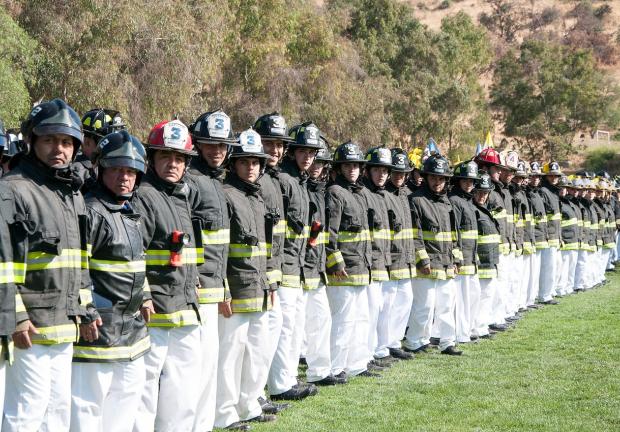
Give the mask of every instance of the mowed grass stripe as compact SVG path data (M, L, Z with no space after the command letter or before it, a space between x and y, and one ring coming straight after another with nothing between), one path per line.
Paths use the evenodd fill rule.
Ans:
M294 404L290 409L279 415L277 423L252 425L256 431L497 431L620 431L620 277L614 274L609 285L595 290L561 299L561 304L527 313L514 329L498 335L496 339L461 346L466 354L460 357L443 356L436 351L418 356L412 361L398 363L379 378L355 378L347 385L320 389L319 395Z

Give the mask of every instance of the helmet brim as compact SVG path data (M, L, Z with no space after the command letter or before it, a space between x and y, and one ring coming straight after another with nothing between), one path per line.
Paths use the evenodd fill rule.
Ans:
M46 135L58 134L62 134L70 136L78 141L80 146L83 142L83 133L74 128L65 125L51 124L49 125L39 125L33 128L32 132L38 137Z
M195 145L196 144L207 144L212 145L225 144L233 146L237 146L241 145L237 139L218 139L200 138L193 135L192 134L192 139Z
M98 164L102 167L106 168L121 167L133 169L139 172L144 173L146 172L146 165L142 162L134 159L128 158L122 158L115 158L103 159L99 160Z
M393 166L392 165L392 170L393 172L410 173L415 169L413 168L400 168Z
M393 165L389 164L377 163L366 162L365 166L369 168L374 167L384 167L390 169L388 170L393 170Z
M429 172L422 170L421 173L423 175L433 175L441 177L451 178L454 177L452 173L443 173Z
M264 159L266 160L270 158L270 155L269 155L265 153L240 153L234 154L234 153L229 156L230 159L249 158L253 158Z
M186 156L196 156L198 153L194 150L186 150L167 148L162 147L158 146L148 145L149 144L145 145L146 150L152 152L158 151L167 152L173 152L185 155Z
M271 135L260 135L262 141L282 141L287 144L294 143L295 141L294 139L287 136Z

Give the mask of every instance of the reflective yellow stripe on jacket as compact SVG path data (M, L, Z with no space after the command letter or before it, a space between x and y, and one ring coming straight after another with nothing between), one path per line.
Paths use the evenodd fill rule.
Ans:
M482 235L478 236L478 244L499 244L501 240L501 238L499 234L491 234L487 235Z
M228 244L230 241L230 229L220 229L218 230L202 230L202 235L203 245L219 245Z
M401 269L391 269L389 270L389 274L390 280L396 280L409 279L412 277L410 268L403 268Z
M38 334L30 334L30 339L33 344L49 345L72 342L77 342L78 338L78 330L76 324L64 324L66 325L61 325L46 327L37 327Z
M60 255L57 255L39 251L33 252L29 252L27 255L27 262L26 271L46 270L61 268L88 268L88 252L80 249L63 249Z
M477 240L478 236L478 231L476 230L468 230L466 231L461 231L460 236L461 234L461 239Z
M326 265L327 268L330 268L340 263L344 263L344 259L340 251L335 251L335 252L327 256Z
M310 227L306 225L303 228L302 233L298 234L291 228L287 225L286 224L286 228L285 235L287 239L305 239L309 237L310 229Z
M263 310L264 299L262 298L235 299L234 297L231 302L231 307L234 312L242 313L259 312Z
M165 266L170 265L170 258L172 251L168 250L158 250L150 249L146 251L146 266ZM192 264L200 264L204 262L204 250L201 248L194 248L184 247L181 251L181 262L183 265Z
M205 304L214 303L218 302L223 301L225 294L225 287L216 287L214 288L198 288L198 298L200 303Z
M358 242L367 241L371 240L370 230L361 230L360 232L340 231L338 233L338 243Z
M229 258L248 258L260 256L267 256L267 244L262 242L255 246L251 246L246 244L229 244Z
M142 260L134 261L126 261L104 260L90 258L89 265L90 270L109 272L134 273L146 272L146 261Z
M424 241L447 242L454 241L457 239L457 235L455 231L443 232L437 232L437 233L430 231L422 231L422 238Z
M148 326L151 327L180 327L199 324L197 313L193 310L182 310L171 313L163 314L158 313L152 314Z
M23 283L25 278L25 269L26 267L23 263L5 262L0 264L0 284L15 283Z
M489 279L496 278L497 276L497 269L495 268L479 268L478 271L478 277L481 279Z
M73 350L73 358L78 359L96 361L132 360L139 357L149 350L151 345L149 336L147 336L131 346L102 347L98 346L86 346L74 345Z
M359 286L368 285L370 282L370 275L367 273L363 274L357 275L350 275L345 278L339 279L332 275L328 275L328 284L332 286Z
M570 218L572 219L562 220L561 223L562 224L560 224L562 228L573 226L578 224L578 219L576 218Z

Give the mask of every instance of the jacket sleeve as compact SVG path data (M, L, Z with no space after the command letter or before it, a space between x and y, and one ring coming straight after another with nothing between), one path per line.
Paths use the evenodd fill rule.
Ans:
M143 249L146 251L149 247L155 232L155 222L156 218L155 213L149 206L145 204L143 200L137 198L131 203L134 205L136 213L140 215L140 229L143 240ZM144 294L143 301L152 300L152 296L148 282L148 278L145 277Z
M415 261L416 267L420 268L430 264L430 259L428 254L425 248L425 245L422 234L423 234L420 212L413 198L410 198L410 204L412 219L412 224L417 230L417 235L414 235Z
M341 252L338 248L338 235L343 209L343 205L340 199L328 190L325 197L326 203L327 222L329 237L328 242L326 245L326 272L333 275L336 271L340 271L345 269L344 259Z

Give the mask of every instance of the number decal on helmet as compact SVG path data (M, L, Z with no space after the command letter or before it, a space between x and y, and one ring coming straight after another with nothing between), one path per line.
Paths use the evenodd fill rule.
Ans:
M181 137L182 130L178 127L173 127L172 126L171 131L170 139L175 140L179 140Z
M213 138L218 138L225 139L229 138L229 136L231 129L231 124L230 119L223 111L218 111L208 116L207 127L209 131L209 135Z

